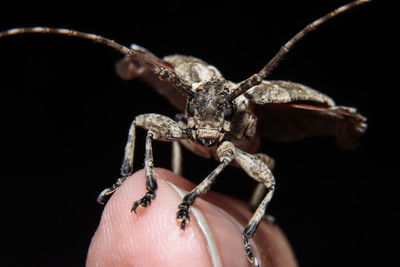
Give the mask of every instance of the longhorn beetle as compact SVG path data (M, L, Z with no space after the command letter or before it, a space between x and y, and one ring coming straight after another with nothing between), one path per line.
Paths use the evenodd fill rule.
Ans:
M136 127L144 128L147 132L145 147L145 167L147 191L143 197L133 203L132 210L135 214L138 207L147 207L156 198L157 182L154 171L152 144L153 140L168 141L173 142L173 168L176 173L180 172L180 162L179 143L199 156L216 159L220 163L201 183L185 196L179 206L176 218L180 221L180 228L184 230L190 220L190 207L197 197L207 192L220 172L229 164L234 164L240 167L267 191L243 232L245 251L248 258L256 267L260 264L251 250L249 240L254 234L274 193L275 179L271 171L275 162L268 155L257 152L260 136L279 141L288 141L316 135L336 135L337 144L343 148L354 148L357 144L357 139L366 129L366 119L352 107L336 106L331 98L307 86L287 81L269 81L265 79L279 62L301 38L331 18L369 0L357 0L342 6L309 24L288 41L268 63L257 73L239 83L234 83L225 79L216 68L195 57L179 55L166 56L161 60L144 48L134 45L128 48L102 36L67 29L42 27L24 28L16 28L0 32L0 37L26 33L43 33L67 35L92 40L115 49L126 56L117 63L117 74L127 80L139 77L153 86L168 99L170 103L184 113L177 115L175 120L162 115L151 113L136 116L130 128L121 170L121 177L110 187L101 192L97 200L100 204L118 188L133 171Z

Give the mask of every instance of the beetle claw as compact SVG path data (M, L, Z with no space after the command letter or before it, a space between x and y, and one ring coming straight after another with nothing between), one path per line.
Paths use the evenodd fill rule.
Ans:
M183 202L178 206L179 210L177 213L177 217L176 219L181 222L180 228L181 230L185 230L185 228L186 224L190 222L190 214L189 216L190 211L190 207L188 203L187 202Z
M132 211L135 213L136 213L136 209L140 206L141 207L146 207L150 205L151 205L152 200L155 199L156 195L154 191L149 191L139 200L134 202L134 203L131 209L131 213Z

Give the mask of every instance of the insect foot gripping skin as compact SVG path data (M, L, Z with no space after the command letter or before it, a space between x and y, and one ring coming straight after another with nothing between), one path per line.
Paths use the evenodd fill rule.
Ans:
M100 204L118 188L133 171L136 126L147 130L145 149L145 167L147 191L143 197L133 203L132 209L135 213L138 207L148 207L156 197L157 183L154 170L152 144L154 140L174 142L174 151L178 151L178 142L197 155L207 158L214 158L220 163L202 182L184 197L178 208L176 219L180 221L180 228L185 230L190 220L190 207L199 196L207 192L220 172L228 165L234 162L243 169L246 173L265 187L267 192L243 232L245 251L248 258L256 267L260 264L251 249L249 241L254 235L258 226L273 195L275 187L275 180L271 170L274 161L268 156L260 153L254 154L257 150L260 136L278 141L288 141L316 135L336 135L337 142L343 149L356 147L357 139L366 129L365 118L353 108L337 106L331 98L309 87L289 81L269 81L265 79L278 63L301 38L329 19L355 6L368 2L359 0L340 7L308 25L285 44L273 58L257 73L237 84L225 79L216 68L199 59L190 56L174 55L160 59L144 48L134 45L128 48L102 36L66 29L40 27L28 28L17 28L0 32L0 37L29 33L40 33L65 35L92 40L117 50L125 56L117 65L117 73L124 79L140 78L152 85L169 100L171 104L184 113L177 115L176 120L157 114L144 114L136 116L130 127L120 177L115 184L101 192L97 200ZM174 170L180 169L180 153L174 153Z

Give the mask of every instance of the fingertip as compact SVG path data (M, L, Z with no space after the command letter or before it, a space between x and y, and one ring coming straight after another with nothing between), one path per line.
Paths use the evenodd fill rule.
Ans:
M206 195L205 200L198 198L191 208L191 220L184 231L180 230L180 224L176 219L178 206L182 201L183 196L195 186L191 182L164 169L156 169L158 184L157 196L150 207L136 209L137 214L131 212L132 204L146 193L145 184L145 174L143 170L137 172L127 179L114 194L110 199L104 209L100 224L92 240L87 257L87 266L177 266L181 265L200 266L252 266L246 257L243 244L242 233L244 227L252 215L246 204L237 200L211 192ZM262 266L297 266L294 255L284 235L276 225L263 221L258 228L256 235L251 241L251 245Z
M193 221L184 231L179 230L179 225L176 219L177 208L182 199L164 179L168 179L187 189L191 185L171 173L157 168L158 186L157 195L148 208L137 208L136 213L130 212L133 202L139 199L146 193L144 171L139 171L127 179L114 194L110 199L104 209L101 221L90 245L87 260L87 266L177 266L191 262L191 266L211 266L205 242L199 229Z

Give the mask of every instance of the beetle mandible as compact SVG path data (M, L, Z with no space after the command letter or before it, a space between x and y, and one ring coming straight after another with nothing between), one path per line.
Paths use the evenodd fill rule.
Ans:
M176 149L179 143L194 153L203 157L216 159L220 163L202 182L184 197L182 202L178 207L177 218L180 222L180 228L184 230L190 220L190 207L199 196L207 192L220 172L229 164L235 163L267 190L265 195L243 232L244 247L248 258L255 266L259 266L258 261L251 250L249 240L253 237L271 199L275 189L275 179L271 171L275 162L267 154L257 153L260 136L279 141L288 141L316 135L336 135L337 144L343 148L352 148L356 146L358 137L366 130L366 119L353 108L337 106L331 98L307 86L287 81L269 81L265 79L278 63L301 38L329 19L353 7L370 0L358 0L338 8L308 25L285 44L273 58L257 73L239 83L226 80L216 68L195 57L179 55L167 56L160 60L148 50L137 45L133 45L129 48L101 36L67 29L39 27L29 28L17 28L0 32L0 37L26 33L43 33L67 35L91 40L113 48L126 55L117 65L117 72L121 78L128 80L138 77L148 82L167 98L172 105L185 113L177 115L175 120L162 115L151 113L136 116L130 128L121 170L121 177L110 187L101 192L97 200L100 204L118 188L133 171L135 140L137 126L147 130L145 147L146 193L142 198L134 202L132 208L133 213L139 207L147 207L156 196L157 182L154 171L152 144L153 140L172 141ZM180 157L174 153L174 171L180 173Z

